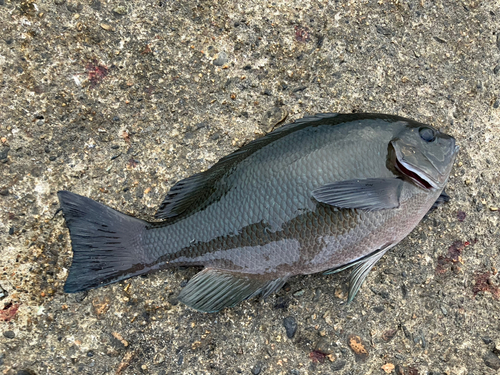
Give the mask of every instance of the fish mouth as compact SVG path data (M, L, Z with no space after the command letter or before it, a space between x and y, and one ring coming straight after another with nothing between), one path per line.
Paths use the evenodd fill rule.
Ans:
M389 144L389 149L388 168L392 169L393 173L398 174L417 187L425 191L432 191L441 190L446 184L455 159L458 152L458 148L453 137L452 137L434 130L434 139L427 140L414 130L410 129L409 134L403 134L393 139Z
M430 176L429 176L423 171L411 165L403 160L400 160L397 156L395 166L398 171L410 179L418 186L426 190L433 190L438 188L439 186L434 182Z

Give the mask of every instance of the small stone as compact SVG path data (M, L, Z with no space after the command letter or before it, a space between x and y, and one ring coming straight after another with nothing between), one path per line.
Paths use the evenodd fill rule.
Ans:
M118 374L119 374L129 366L131 361L134 356L134 352L128 352L123 358L117 369L115 373Z
M7 159L8 153L10 151L10 147L7 147L3 148L0 152L0 160Z
M402 297L405 298L407 298L408 292L407 286L403 283L401 286L402 293ZM406 277L406 274L404 274L403 277Z
M396 375L405 375L407 371L405 370L407 369L402 366L398 365L395 366L395 371Z
M332 325L333 323L333 321L329 311L327 311L323 316L323 318L328 325Z
M367 346L363 341L360 336L354 335L349 335L348 340L348 344L352 351L354 352L355 356L357 362L363 362L367 360L369 355L369 353L367 349Z
M8 196L9 194L9 190L7 189L4 189L0 190L0 195L3 196Z
M391 373L394 369L395 368L394 364L390 363L388 363L380 367L388 374Z
M9 235L13 235L15 232L15 227L10 227L9 232L8 231Z
M496 65L494 69L493 68L493 72L496 76L500 71L500 64Z
M443 44L447 43L447 41L439 37L435 36L434 35L434 39L438 42Z
M346 364L346 361L342 360L338 360L333 363L330 368L333 371L338 371L344 368Z
M287 317L283 320L283 324L285 328L286 332L288 338L291 339L293 338L296 332L297 328L297 323L294 317L290 316L288 317Z
M64 4L66 0L54 0L54 4L59 5L60 5Z
M494 106L492 107L496 109L500 107L500 99L497 99L493 105Z
M298 87L292 90L293 93L300 92L305 91L303 90L307 89L307 86L301 86L299 87Z
M314 296L312 300L314 302L319 302L321 295L321 291L318 287L317 289L316 287Z
M390 330L386 330L382 335L382 340L386 341L384 342L389 342L397 333L397 329L388 329Z
M208 46L207 51L208 56L212 58L218 53L218 50L216 49L212 46Z
M5 291L1 285L0 288L0 300L1 300L6 297L8 296L8 294L6 290Z
M285 108L281 107L274 107L264 113L261 120L261 129L267 133L271 131L280 123L285 120L288 114Z
M124 347L128 347L129 343L125 340L121 334L117 332L112 332L112 336L117 339L117 340L121 342L121 343ZM128 284L126 285L130 286L130 284Z
M112 31L113 29L113 27L111 25L103 23L100 24L100 25L102 29L106 30L107 31Z
M101 2L98 0L93 0L90 6L91 6L92 9L96 10L100 10L101 8Z
M81 303L87 296L88 295L88 291L83 291L85 292L77 293L75 296L75 300L77 303Z
M496 341L493 349L493 353L497 355L500 355L500 341Z
M217 66L221 66L225 65L228 61L228 56L226 52L223 51L219 53L217 58L213 61L213 65Z
M334 342L326 337L322 337L321 336L314 346L315 351L323 353L327 355L333 354L334 351L337 346Z
M73 13L77 13L82 11L83 7L83 5L79 2L75 0L67 0L67 4L66 6L68 10L69 11Z
M500 358L493 353L492 352L488 352L483 356L483 360L485 364L485 365L495 370L499 370L500 368Z
M114 13L121 16L127 14L127 9L124 5L120 5L116 7L113 10Z
M259 375L261 373L262 369L262 365L261 363L258 363L251 369L251 373L254 375Z
M393 35L393 31L389 28L381 25L377 25L376 27L376 31L380 34L385 35L383 36L388 36Z
M492 340L490 337L485 337L487 336L483 337L482 338L483 342L488 345L489 344L493 341Z
M12 331L5 331L4 333L3 331L3 336L9 339L11 339L15 338L15 333Z
M163 363L165 359L165 356L163 354L159 353L157 353L154 358L153 361L154 364L157 365Z

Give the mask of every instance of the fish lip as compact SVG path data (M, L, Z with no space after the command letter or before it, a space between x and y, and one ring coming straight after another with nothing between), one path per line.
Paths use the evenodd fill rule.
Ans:
M425 190L435 190L439 188L439 185L429 176L424 172L405 162L404 158L400 159L396 155L396 161L395 166L398 171L404 175L409 178L419 187Z

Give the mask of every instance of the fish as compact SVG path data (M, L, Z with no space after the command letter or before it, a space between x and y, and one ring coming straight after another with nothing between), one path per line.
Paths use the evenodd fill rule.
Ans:
M372 268L383 255L409 234L436 203L449 199L444 190L459 148L454 138L429 125L394 115L362 113L348 114L324 113L305 117L275 130L222 158L209 169L177 182L170 190L156 212L154 221L149 222L127 215L86 197L64 190L58 192L60 205L71 239L73 259L64 288L65 293L81 292L166 268L185 266L203 266L202 270L190 279L177 297L180 302L200 312L216 312L259 295L265 297L279 290L292 276L319 273L331 274L350 268L348 302L352 301Z

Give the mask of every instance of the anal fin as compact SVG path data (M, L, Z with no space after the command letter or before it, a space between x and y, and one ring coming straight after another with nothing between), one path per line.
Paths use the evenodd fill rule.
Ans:
M260 294L266 296L278 290L285 284L287 277L270 280L260 275L247 274L210 268L206 268L194 276L184 288L179 295L179 301L196 310L203 312L217 312L224 308L233 306L244 300L249 299Z
M388 250L394 246L394 244L387 244L387 245L364 257L342 266L328 270L323 273L325 275L334 274L345 270L352 267L353 268L349 277L349 292L347 302L348 304L353 300L370 271L373 267Z
M391 244L373 253L367 257L363 261L356 264L351 272L349 279L349 290L347 302L348 303L352 302L357 293L364 282L369 273L373 267L381 258L388 250L395 245Z

